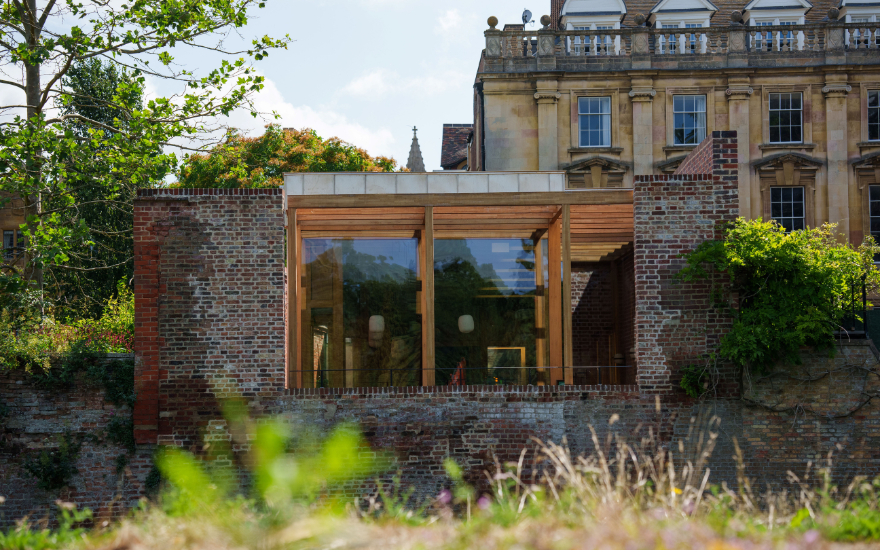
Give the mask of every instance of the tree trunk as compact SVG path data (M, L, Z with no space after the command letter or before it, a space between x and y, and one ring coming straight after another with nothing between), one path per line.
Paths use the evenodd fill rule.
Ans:
M26 214L32 235L37 226L41 225L41 165L42 149L36 148L30 152L27 169L32 178L32 183L33 194L28 196L26 202ZM36 125L42 112L40 105L41 99L41 77L39 64L25 63L25 82L27 106L27 119L30 124ZM37 0L26 0L30 12L23 14L22 26L27 33L26 40L31 51L38 49L41 31L37 14ZM26 274L27 278L36 282L38 286L42 291L43 279L43 272L41 268L31 267Z

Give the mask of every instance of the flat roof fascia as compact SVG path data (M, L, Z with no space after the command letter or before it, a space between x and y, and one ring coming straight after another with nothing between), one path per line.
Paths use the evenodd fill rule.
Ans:
M284 173L285 194L290 196L379 195L452 194L540 193L565 192L565 171L547 171L543 172L444 172L422 173L380 173L376 172L358 173Z

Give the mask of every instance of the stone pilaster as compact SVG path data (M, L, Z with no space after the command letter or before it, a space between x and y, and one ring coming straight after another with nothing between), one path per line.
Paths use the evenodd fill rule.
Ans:
M559 165L558 150L558 122L557 105L561 95L557 90L557 80L539 80L537 84L537 91L534 96L538 105L538 143L539 171L557 170Z
M651 175L653 171L653 120L652 103L656 94L652 82L649 78L647 81L633 81L633 88L628 94L632 102L633 126L633 141L634 175Z
M728 101L729 129L737 132L737 150L739 205L739 215L751 219L760 217L762 212L761 196L756 181L754 190L750 166L750 132L749 128L750 106L750 100L753 93L748 77L729 78L726 94Z
M827 82L822 91L825 96L827 149L827 220L831 223L837 223L841 235L849 239L850 221L850 199L848 159L847 118L846 97L852 88L846 82L846 76L841 74L842 78Z

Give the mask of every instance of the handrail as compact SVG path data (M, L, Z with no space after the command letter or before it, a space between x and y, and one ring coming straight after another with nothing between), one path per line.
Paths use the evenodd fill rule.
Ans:
M832 21L825 23L815 23L798 25L749 26L740 24L692 28L661 28L629 27L618 29L576 30L554 30L546 28L535 30L512 29L508 30L490 29L485 31L487 60L537 59L541 69L554 68L553 58L567 59L581 57L634 58L639 55L640 68L645 68L643 57L662 56L668 60L670 55L715 56L711 63L723 65L728 62L716 56L759 56L756 60L764 59L767 55L800 52L812 55L816 52L825 52L825 59L817 55L817 62L839 64L842 56L853 50L880 49L880 23L849 23ZM731 62L735 67L749 62L736 60ZM523 66L515 65L516 70L522 70Z

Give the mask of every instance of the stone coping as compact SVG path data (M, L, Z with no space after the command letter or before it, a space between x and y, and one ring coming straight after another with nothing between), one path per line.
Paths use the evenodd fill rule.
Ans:
M304 398L309 397L401 397L437 394L471 394L494 395L529 395L537 397L549 397L558 394L600 393L604 396L637 397L641 395L637 385L574 385L552 386L508 385L469 385L467 386L432 386L386 387L336 388L292 388L287 390L287 396Z
M411 194L469 194L565 192L565 172L560 171L544 172L479 172L387 173L285 173L284 177L286 194L292 196L314 195Z

